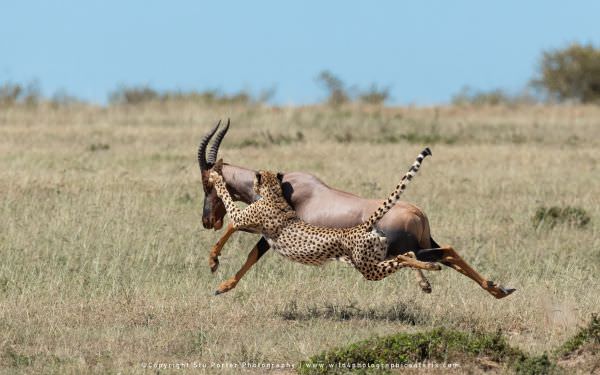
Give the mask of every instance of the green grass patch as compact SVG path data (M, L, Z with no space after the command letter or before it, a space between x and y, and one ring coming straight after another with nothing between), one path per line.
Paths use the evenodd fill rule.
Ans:
M426 322L429 316L426 312L422 312L405 304L399 304L386 309L376 308L362 308L355 302L345 305L327 303L321 306L312 305L305 308L299 308L295 300L292 300L285 304L283 308L277 310L275 314L284 320L297 321L308 321L314 319L324 319L337 321L360 320L394 321L412 325L422 324Z
M583 347L587 345L595 346L600 350L600 317L595 313L587 326L581 329L578 333L568 340L557 350L557 354L562 357L570 355L581 349Z
M292 134L288 134L273 132L268 130L256 133L250 138L244 139L233 147L244 148L248 147L263 148L271 146L289 145L295 143L299 143L304 141L304 135L300 130Z
M537 228L552 228L559 224L564 224L572 227L583 228L587 226L591 220L590 216L584 208L570 206L560 207L557 206L547 207L542 206L537 209L532 219L533 225Z
M510 346L500 331L493 333L468 333L451 329L440 328L421 333L401 333L390 336L373 338L320 354L300 363L298 371L302 374L334 374L345 373L354 366L354 371L365 374L385 372L389 373L395 369L417 365L426 366L444 366L448 368L477 367L481 369L500 368L509 369L518 374L551 374L559 371L546 354L536 357L530 357L520 350Z

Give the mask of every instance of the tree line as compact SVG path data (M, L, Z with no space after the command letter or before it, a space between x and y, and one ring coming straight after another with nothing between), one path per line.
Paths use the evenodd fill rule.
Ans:
M543 51L535 75L527 84L522 93L510 94L501 89L486 91L476 90L466 87L453 96L452 104L465 105L530 104L540 102L600 103L600 49L591 44L573 43L565 48ZM232 94L225 94L217 90L195 91L160 91L147 86L120 86L109 94L108 101L110 105L133 105L150 102L189 101L210 104L266 104L273 98L275 91L274 87L255 95L245 90ZM337 76L330 71L324 70L316 77L316 81L326 93L324 103L333 107L355 102L368 105L384 105L390 98L390 87L378 87L375 83L365 89L347 85ZM7 82L0 85L0 106L23 105L34 106L42 102L47 102L54 106L64 106L84 102L62 90L49 98L43 98L38 82L34 82L25 85Z

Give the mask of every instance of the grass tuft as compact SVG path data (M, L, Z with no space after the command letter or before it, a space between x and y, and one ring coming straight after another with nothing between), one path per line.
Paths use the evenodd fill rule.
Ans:
M110 145L109 144L101 143L93 143L95 144L91 144L88 148L88 150L92 152L99 151L104 151L110 149Z
M555 206L549 207L543 207L538 207L532 219L535 228L553 228L558 224L564 224L572 227L583 228L587 226L591 220L590 216L584 208L568 206L562 207Z

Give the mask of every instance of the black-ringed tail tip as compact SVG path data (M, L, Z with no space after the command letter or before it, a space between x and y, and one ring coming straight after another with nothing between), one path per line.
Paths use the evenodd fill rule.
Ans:
M432 156L432 153L430 148L428 147L426 147L422 152L422 154Z

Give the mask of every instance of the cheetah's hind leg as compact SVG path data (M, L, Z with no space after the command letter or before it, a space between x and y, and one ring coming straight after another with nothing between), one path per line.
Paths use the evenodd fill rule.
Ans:
M422 291L423 292L428 294L432 292L432 289L431 285L429 281L426 277L421 269L415 269L414 271L418 284ZM414 259L416 259L416 255L412 251L404 254L405 255Z

